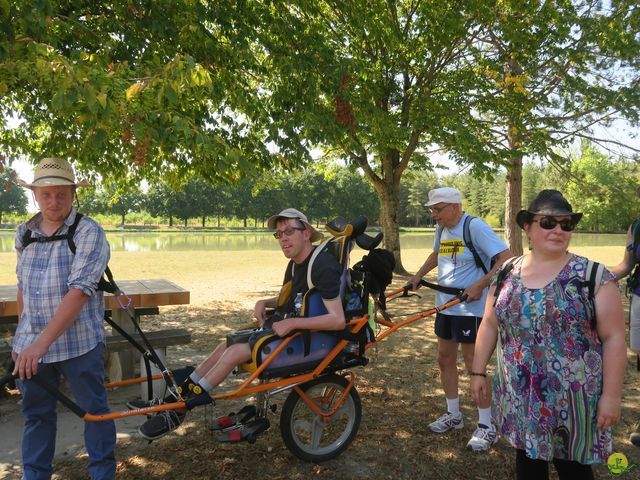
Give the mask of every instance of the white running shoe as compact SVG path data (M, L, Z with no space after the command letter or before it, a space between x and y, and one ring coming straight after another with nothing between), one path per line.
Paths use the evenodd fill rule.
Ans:
M463 418L461 412L459 412L456 414L452 414L449 412L447 412L435 421L429 424L429 428L436 433L442 433L446 432L451 429L460 429L464 426L463 422Z
M491 425L488 427L478 425L473 435L467 444L467 448L476 451L488 451L498 440L495 426Z

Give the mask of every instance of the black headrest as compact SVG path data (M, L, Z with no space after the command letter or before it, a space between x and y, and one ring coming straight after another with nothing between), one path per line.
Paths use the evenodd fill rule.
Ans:
M368 224L368 220L366 216L360 216L349 222L342 217L338 217L327 223L325 228L335 237L350 236L351 238L355 238L364 233Z

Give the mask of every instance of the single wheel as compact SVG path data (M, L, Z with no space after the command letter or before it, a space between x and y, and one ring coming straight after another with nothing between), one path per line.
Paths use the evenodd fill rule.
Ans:
M332 459L340 455L350 444L357 434L361 418L361 401L354 385L343 403L331 416L326 419L313 411L296 391L292 390L288 396L281 411L280 422L281 435L286 446L294 455L302 460L317 463ZM348 384L348 380L339 375L330 374L300 385L300 389L324 412L330 412L337 404Z

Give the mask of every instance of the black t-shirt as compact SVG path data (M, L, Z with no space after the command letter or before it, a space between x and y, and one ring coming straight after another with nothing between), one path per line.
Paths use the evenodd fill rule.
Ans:
M342 272L342 268L333 254L325 251L319 253L313 263L311 275L312 282L316 290L324 300L332 300L338 298L340 291L340 279ZM292 259L288 264L283 283L284 284L290 281L292 285L291 292L289 299L286 305L280 307L280 313L292 315L295 310L294 304L297 293L305 294L308 290L307 273L310 260L313 255L313 250L301 264L296 264Z

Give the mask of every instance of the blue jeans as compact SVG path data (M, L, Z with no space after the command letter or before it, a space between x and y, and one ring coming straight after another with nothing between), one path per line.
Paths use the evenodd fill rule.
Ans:
M57 425L57 400L34 382L29 380L19 381L19 387L23 397L22 410L24 425L22 452L24 475L25 480L51 479L52 473L52 461L54 456ZM38 365L37 376L58 388L60 375L66 379L78 405L87 412L94 414L109 413L106 391L104 387L104 344L100 343L97 347L82 356L59 362ZM84 439L89 458L88 471L92 480L114 479L116 465L114 452L116 439L115 423L111 420L100 422L85 422Z

